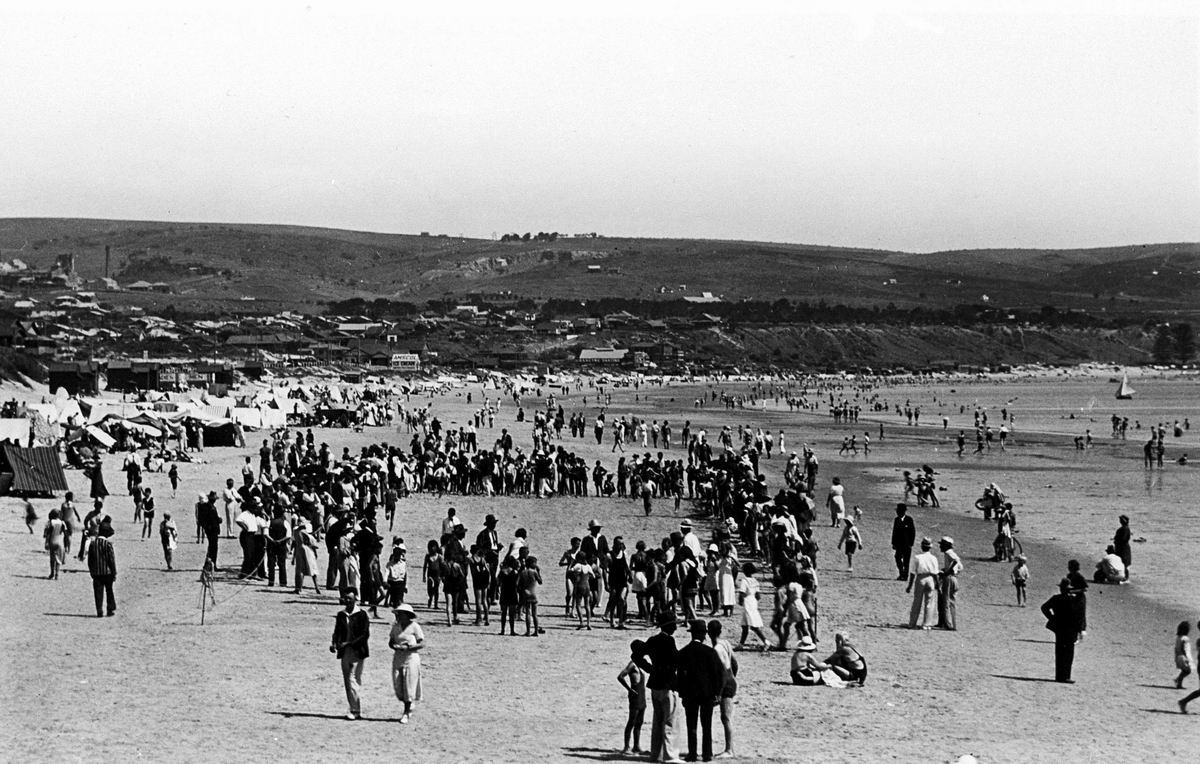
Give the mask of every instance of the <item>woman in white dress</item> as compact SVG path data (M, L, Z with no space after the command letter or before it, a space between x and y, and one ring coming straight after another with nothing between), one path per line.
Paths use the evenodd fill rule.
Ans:
M721 543L721 554L717 570L717 580L719 595L719 601L724 616L732 616L736 598L735 587L738 570L738 560L735 548L727 541Z
M389 646L394 650L392 672L393 685L397 697L404 705L404 711L400 720L400 724L407 724L411 716L413 704L422 700L421 676L419 651L424 647L424 634L416 620L416 614L410 605L403 603L394 609L396 620L389 635Z
M834 476L827 499L827 507L830 511L831 523L831 527L839 527L845 516L844 488L840 482L840 478Z
M738 580L736 589L739 602L743 608L741 623L741 637L738 645L739 649L744 648L748 634L751 630L761 641L761 649L766 650L770 644L763 630L763 623L759 607L759 582L753 577L758 570L754 564L748 562L742 566L743 576Z

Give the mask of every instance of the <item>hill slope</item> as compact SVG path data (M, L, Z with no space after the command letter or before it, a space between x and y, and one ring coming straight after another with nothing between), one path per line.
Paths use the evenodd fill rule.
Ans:
M1083 250L971 250L922 254L760 242L605 237L510 243L481 239L362 232L296 226L62 219L0 218L0 258L18 257L35 267L47 267L59 253L76 253L78 271L87 279L104 275L104 246L111 247L110 273L123 283L140 280L169 282L183 298L236 299L246 296L309 309L324 301L358 297L421 301L478 292L511 291L519 296L564 298L612 296L651 298L663 292L674 298L708 291L733 299L800 299L848 304L946 307L980 301L985 294L994 304L1017 307L1057 306L1145 316L1200 311L1200 244L1159 244Z

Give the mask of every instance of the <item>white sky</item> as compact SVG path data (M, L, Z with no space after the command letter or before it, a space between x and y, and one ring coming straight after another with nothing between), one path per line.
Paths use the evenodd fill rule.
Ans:
M52 216L300 224L412 233L423 230L479 236L524 230L753 239L927 251L964 247L1062 247L1200 240L1200 18L1193 2L989 3L793 4L602 3L566 14L560 4L426 5L312 2L46 4L0 2L0 216Z

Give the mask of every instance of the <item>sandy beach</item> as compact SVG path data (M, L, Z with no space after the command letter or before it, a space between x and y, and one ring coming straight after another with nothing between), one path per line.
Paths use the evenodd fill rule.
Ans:
M819 522L822 656L831 650L834 631L848 632L870 661L871 677L862 689L794 688L788 680L788 654L741 652L735 724L738 760L951 761L969 752L983 761L1086 761L1116 756L1164 762L1192 757L1200 744L1199 720L1178 713L1170 642L1178 621L1200 617L1196 580L1200 573L1199 472L1170 460L1190 447L1200 458L1200 425L1170 443L1164 469L1142 469L1140 436L1113 442L1106 419L1124 403L1145 425L1197 415L1194 378L1131 380L1141 395L1132 402L1113 402L1107 376L1084 379L961 380L877 391L884 400L923 405L922 426L908 428L896 414L865 413L856 425L836 425L824 414L794 413L772 401L760 410L692 406L700 388L674 386L615 390L609 411L718 429L739 423L786 431L789 451L806 442L819 454L818 503L834 475L846 483L847 504L862 506L864 544L851 575L836 550L837 534ZM166 572L158 541L139 541L117 454L104 457L119 564L117 617L95 619L86 567L72 558L59 581L49 581L41 537L25 531L18 499L0 498L1 639L10 649L1 664L0 745L12 760L236 760L357 758L468 761L617 761L626 703L615 676L627 660L629 640L649 636L651 629L578 631L562 615L562 574L553 563L592 517L604 523L606 535L655 543L691 511L660 500L648 519L635 502L594 498L545 500L419 495L401 503L394 533L405 537L410 553L410 598L426 631L425 696L409 726L397 725L401 708L391 691L386 639L391 614L372 623L372 652L364 677L363 722L347 722L338 667L327 651L336 599L222 577L216 583L217 604L200 627L198 572L204 547L193 543L192 508L196 496L237 475L244 451L209 448L202 464L182 464L180 494L172 499L165 473L149 474L149 485L181 526L176 572ZM545 574L542 638L502 637L483 627L445 625L444 615L427 611L420 579L420 551L437 533L447 506L455 506L473 535L487 512L497 514L502 541L523 525ZM906 630L909 603L888 547L893 505L904 496L901 471L928 463L939 473L941 509L914 509L919 536L953 536L966 566L958 599L959 632ZM1075 556L1089 573L1123 513L1131 515L1135 542L1132 586L1093 586L1089 596L1089 632L1077 652L1074 686L1053 684L1053 640L1038 609ZM1028 608L1016 608L1007 564L989 562L993 529L972 506L985 483L999 482L1014 503L1032 574ZM991 417L1015 395L1016 443L1006 451L956 457L951 435L969 424L976 401ZM382 428L316 431L336 452L373 442L407 442L409 436ZM476 384L430 400L444 422L463 421L481 393ZM567 447L589 460L615 464L608 439L599 448L589 438L567 440ZM506 402L486 443L504 426L527 448L529 426L515 422L516 407ZM838 457L840 439L851 432L871 432L871 455ZM567 412L596 410L594 390L562 397ZM761 462L773 490L782 483L783 458ZM1070 439L1090 426L1097 441L1091 450L1075 451ZM221 540L221 564L240 558L235 539ZM88 492L81 472L67 471L77 496ZM34 500L41 519L59 502ZM724 623L727 636L737 639L737 613ZM741 382L718 385L731 393L749 389ZM938 405L951 421L942 430Z

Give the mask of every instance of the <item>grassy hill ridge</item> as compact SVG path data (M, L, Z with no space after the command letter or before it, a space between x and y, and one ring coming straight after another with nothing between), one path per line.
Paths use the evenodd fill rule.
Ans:
M47 267L60 253L75 252L78 270L86 279L104 275L104 245L111 248L110 273L124 283L140 279L171 283L181 298L230 299L252 297L309 310L326 301L357 297L419 301L508 290L520 296L578 298L606 296L679 298L707 291L732 299L798 299L846 304L951 307L987 299L994 304L1018 307L1051 306L1153 316L1200 311L1200 243L1169 243L1068 250L989 249L917 253L772 242L611 237L560 238L552 242L504 242L482 239L357 231L289 225L201 223L34 218L0 218L0 258L19 258L34 267Z

